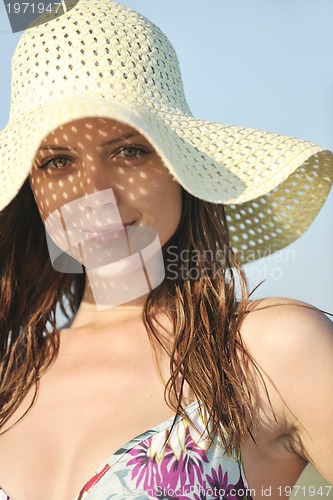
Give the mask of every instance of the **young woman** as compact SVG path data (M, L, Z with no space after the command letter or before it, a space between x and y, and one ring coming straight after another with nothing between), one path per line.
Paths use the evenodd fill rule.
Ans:
M329 482L333 482L332 423L333 330L330 320L312 306L281 298L251 303L241 264L288 245L308 227L326 198L332 183L332 154L313 144L272 134L193 119L185 101L176 55L166 37L145 18L115 2L82 0L65 15L26 31L14 57L11 118L1 137L2 184L0 194L1 316L0 497L16 500L137 498L218 499L285 498L307 463L312 463ZM59 306L68 316L68 323L59 330L55 317ZM285 206L282 201L287 192L291 203Z

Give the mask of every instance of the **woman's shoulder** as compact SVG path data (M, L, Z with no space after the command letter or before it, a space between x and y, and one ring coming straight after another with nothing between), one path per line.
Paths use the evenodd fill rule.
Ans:
M324 369L323 360L327 360L327 364L331 364L333 370L333 324L326 314L310 304L286 298L267 298L250 303L247 314L242 324L240 332L243 340L257 363L273 377L277 377L281 380L286 379L286 384L290 384L290 376L301 379L308 373L320 368Z
M308 343L321 341L329 343L333 341L333 323L325 313L314 306L310 304L292 299L286 298L267 298L249 302L248 311L241 328L242 335L246 341L258 345L262 343L266 345L271 343L276 346L290 344L291 348L294 344L298 349L309 345Z
M314 465L328 481L333 481L333 457L331 453L333 446L333 428L331 424L331 417L333 413L333 323L323 312L308 304L291 299L279 298L270 298L257 301L250 304L248 313L241 328L241 335L268 386L274 409L287 420L292 440L292 449L300 456Z

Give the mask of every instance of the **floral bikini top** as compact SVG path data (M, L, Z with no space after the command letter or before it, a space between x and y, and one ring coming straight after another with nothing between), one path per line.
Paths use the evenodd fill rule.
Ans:
M181 416L177 417L175 425L171 432L173 417L161 424L136 437L117 451L99 468L74 500L150 500L154 499L169 500L252 500L242 465L241 460L237 459L236 452L230 459L225 453L221 442L218 438L207 450L207 442L202 436L204 425L198 401L187 407L186 412L196 427L188 424ZM0 487L0 500L16 500L9 497ZM164 446L167 437L168 439L166 446Z

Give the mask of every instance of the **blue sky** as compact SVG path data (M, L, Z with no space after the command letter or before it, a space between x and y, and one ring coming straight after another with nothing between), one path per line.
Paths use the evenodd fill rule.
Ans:
M331 55L333 40L331 21L333 17L333 4L331 0L249 0L207 0L203 2L195 0L169 0L163 3L152 0L122 0L124 4L136 9L153 21L168 35L179 55L187 97L193 114L209 120L251 127L303 138L333 149L333 67ZM332 230L333 194L312 226L301 238L287 249L250 266L247 269L251 285L255 286L261 279L268 278L259 290L256 296L288 296L306 301L333 312L333 241ZM8 120L10 93L10 59L20 35L11 33L2 2L0 8L0 128L4 128Z

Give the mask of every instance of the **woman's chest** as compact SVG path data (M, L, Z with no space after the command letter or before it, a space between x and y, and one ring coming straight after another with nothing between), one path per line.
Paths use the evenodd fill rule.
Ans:
M111 359L109 366L104 366L102 360L97 360L85 366L69 368L68 372L55 364L54 368L41 379L38 396L33 406L26 416L0 437L0 484L14 500L73 499L92 476L95 470L111 455L136 436L170 418L174 414L164 401L163 384L156 371L152 370L148 363L120 363ZM31 393L23 403L10 423L14 423L24 412L31 400Z
M204 427L195 402L191 408L191 418L197 429L180 419L170 435L174 412L166 405L164 398L165 377L155 369L149 351L140 350L123 355L96 358L93 354L77 363L60 357L51 370L41 379L38 397L30 412L9 431L0 437L0 484L14 500L74 500L82 490L82 495L89 495L89 500L112 498L123 499L127 496L151 494L151 498L203 499L216 498L207 494L217 488L226 492L228 488L240 494L232 499L244 498L240 492L247 487L241 463L235 456L230 459L224 453L223 447L214 445L208 449L204 441L200 440L200 432ZM245 471L252 488L260 489L266 483L271 484L284 472L283 459L285 454L276 452L276 439L280 431L275 425L274 430L261 429L259 437L260 447L244 446ZM187 390L185 406L191 403L191 393ZM25 401L16 417L24 411Z
M152 419L146 417L143 408L133 417L142 424L141 432L136 431L141 427L131 421L126 432L124 432L124 422L128 417L125 411L119 410L120 419L114 416L116 411L109 408L109 424L102 418L96 423L99 429L87 425L83 431L87 438L82 438L82 426L77 423L80 428L80 439L74 425L62 430L55 419L50 418L48 431L42 417L39 423L31 421L25 428L17 428L16 432L7 443L4 437L0 443L0 459L5 465L1 472L0 484L13 500L42 500L85 498L89 493L89 498L102 500L108 498L123 499L127 497L142 498L173 498L177 499L216 498L208 493L217 487L226 491L231 489L244 490L246 483L241 465L236 456L229 458L223 454L223 449L215 444L209 447L206 440L200 437L200 433L203 428L197 401L187 407L188 416L197 428L182 419L178 418L172 431L173 417L153 423ZM242 498L240 491L234 499ZM120 434L116 435L119 427Z
M227 457L222 446L216 443L207 448L207 442L199 437L203 426L197 402L192 403L188 408L189 417L197 429L180 418L170 434L173 418L163 399L163 391L158 392L151 384L150 391L138 386L124 398L124 388L120 385L113 397L103 398L101 394L87 389L86 398L72 394L73 402L68 397L58 398L57 404L50 402L42 408L43 401L38 401L29 415L10 432L0 437L0 459L1 467L0 484L14 500L72 500L89 496L89 500L136 498L171 498L189 500L220 498L213 495L218 491L231 495L234 500L242 499L246 496L258 499L266 487L274 485L274 489L284 485L275 481L286 472L282 455L278 457L272 449L266 453L265 445L268 449L268 436L260 435L261 448L244 447L243 466L236 456ZM251 494L255 487L257 492ZM147 380L146 389L150 386Z

